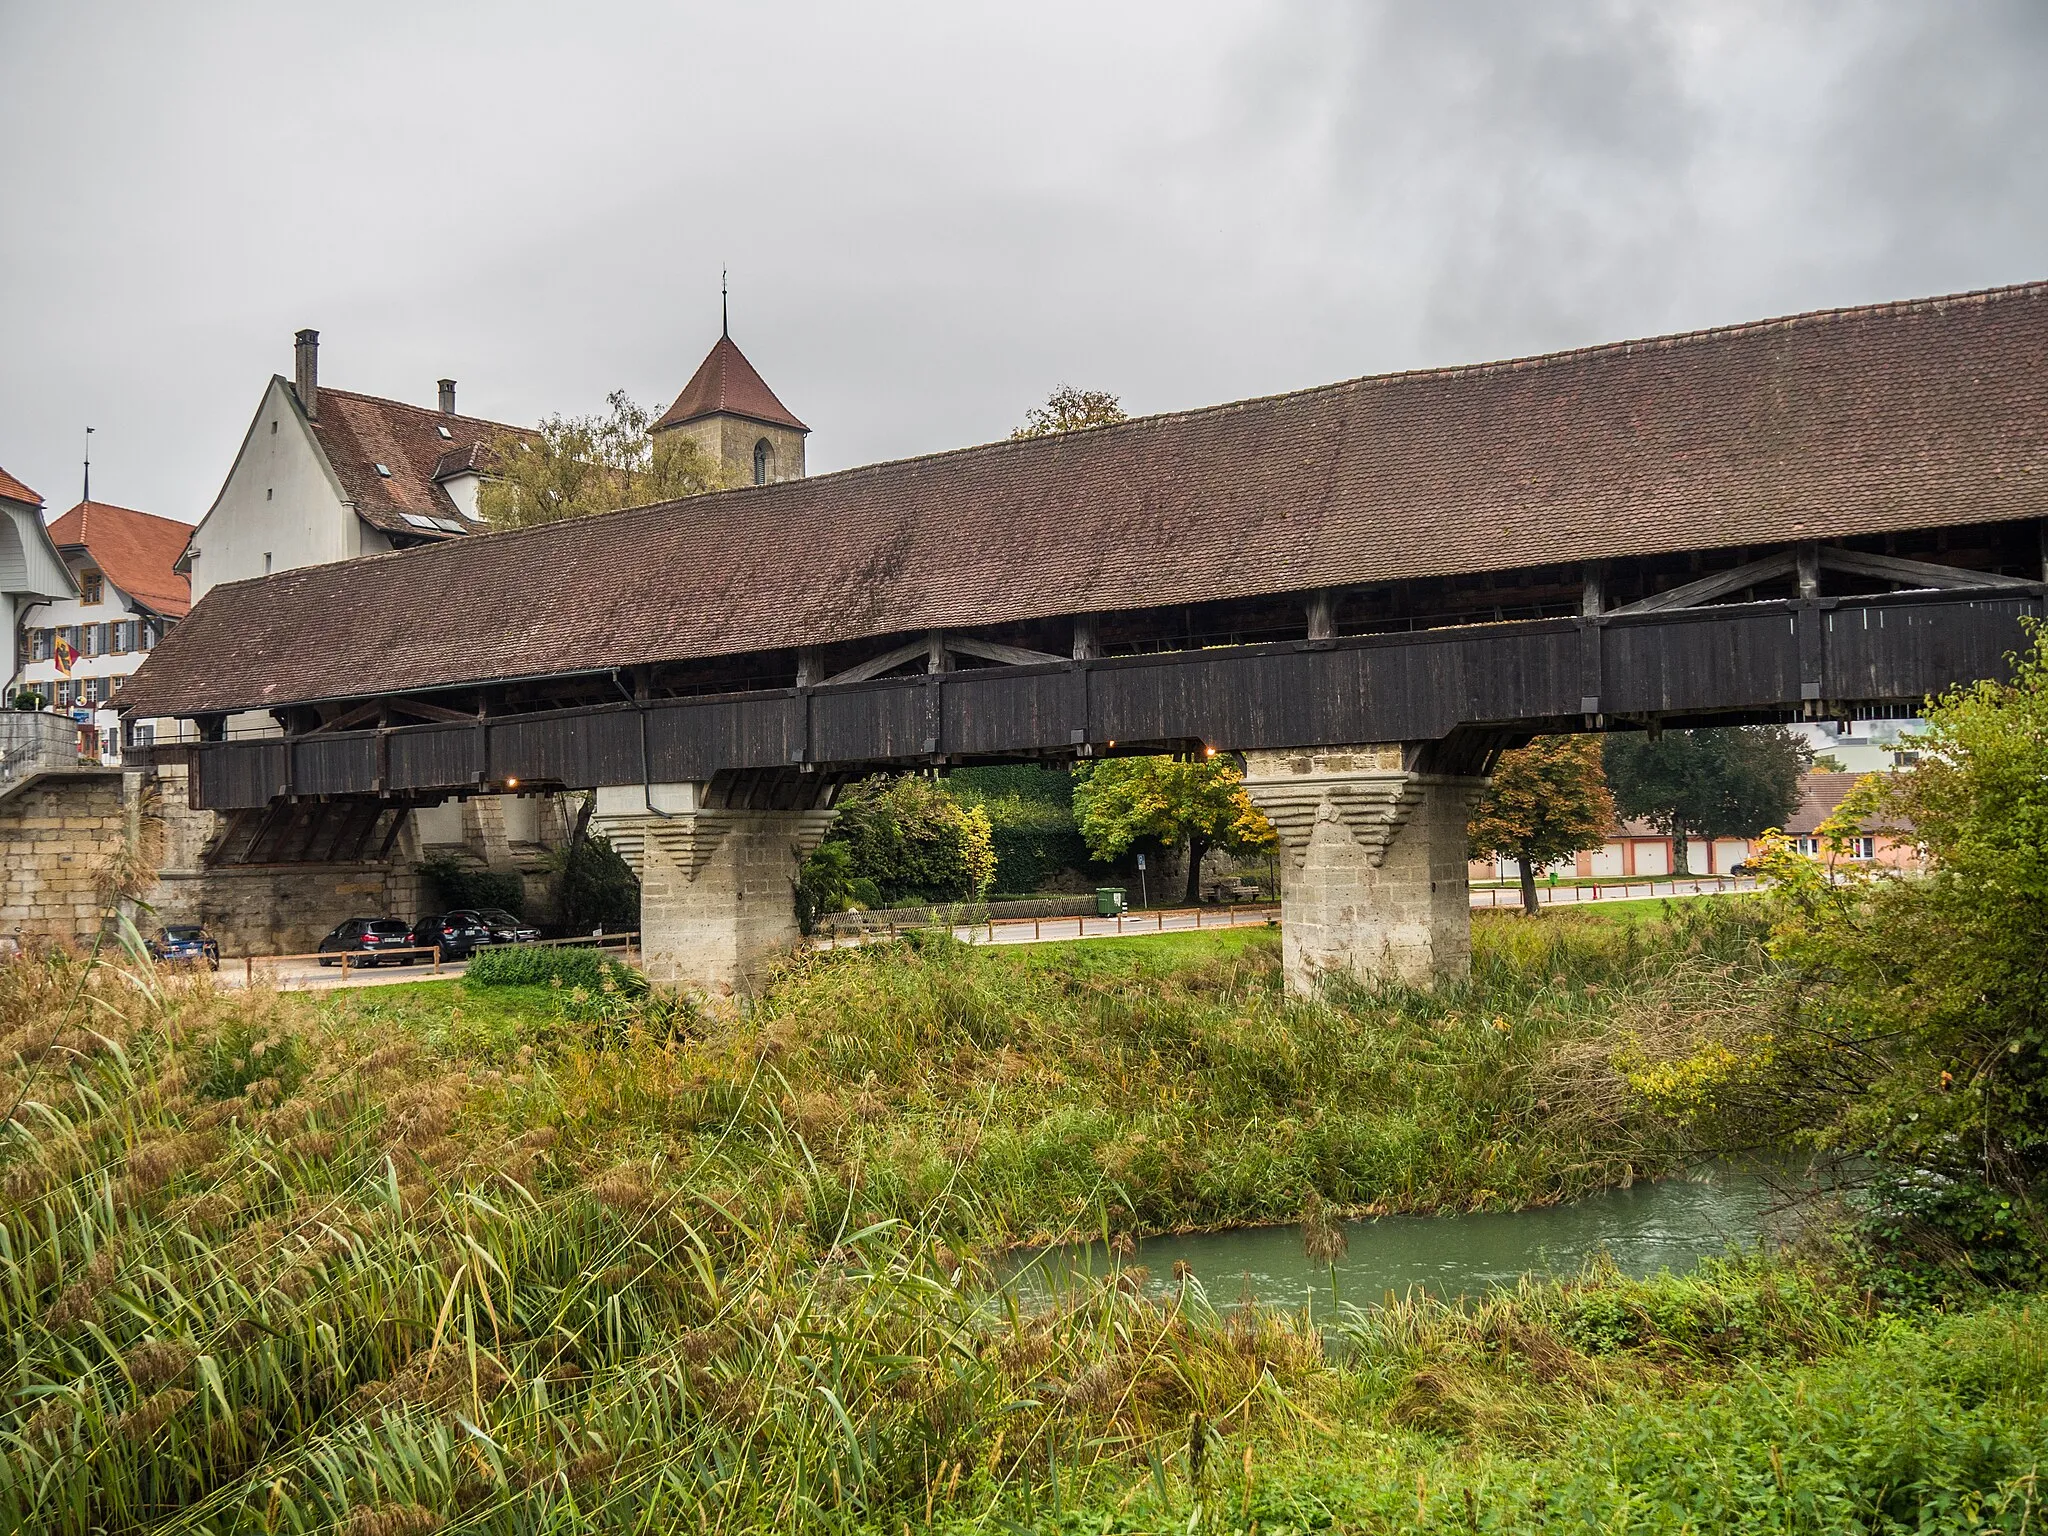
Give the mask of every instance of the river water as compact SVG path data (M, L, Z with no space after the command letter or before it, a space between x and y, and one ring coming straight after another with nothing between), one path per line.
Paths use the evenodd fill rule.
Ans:
M1767 1236L1782 1196L1761 1176L1711 1168L1695 1175L1600 1192L1569 1203L1514 1212L1440 1216L1395 1216L1345 1223L1349 1251L1334 1265L1335 1299L1363 1306L1417 1289L1444 1300L1478 1296L1497 1286L1511 1286L1523 1275L1569 1275L1600 1252L1632 1276L1690 1269L1701 1259ZM1324 1312L1332 1302L1332 1268L1306 1259L1299 1225L1144 1238L1122 1264L1149 1269L1148 1287L1162 1294L1174 1286L1174 1266L1184 1262L1215 1304L1230 1302L1246 1291L1266 1305ZM1106 1274L1115 1262L1099 1242L1022 1254L1010 1280L1025 1295L1043 1295L1071 1279Z

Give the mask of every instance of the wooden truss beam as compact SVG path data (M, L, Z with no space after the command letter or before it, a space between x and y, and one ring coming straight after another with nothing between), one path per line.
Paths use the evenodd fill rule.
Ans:
M1009 665L1065 664L1069 658L1025 648L962 636L943 634L905 644L824 679L820 686L833 686L870 680L913 660L923 658L929 662L934 650Z
M1831 547L1801 551L1785 550L1608 611L1612 615L1663 612L1702 606L1725 594L1789 575L1798 576L1803 597L1817 595L1817 571L1829 570L1890 582L1905 590L2030 590L2040 584L2025 579L1904 558Z

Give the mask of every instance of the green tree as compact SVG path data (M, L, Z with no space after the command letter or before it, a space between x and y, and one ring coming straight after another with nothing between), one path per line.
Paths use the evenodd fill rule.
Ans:
M1783 726L1664 731L1656 741L1641 733L1607 736L1604 757L1606 775L1621 815L1643 819L1672 838L1674 873L1688 873L1687 837L1756 836L1788 819L1797 803L1799 779L1805 767L1806 744Z
M936 784L920 776L872 776L842 793L828 841L847 846L848 867L828 871L820 864L820 878L830 873L834 895L848 894L856 881L871 881L880 904L954 901L980 898L994 879L995 863L989 818L979 807L965 807Z
M1474 810L1468 831L1473 857L1505 856L1517 860L1524 908L1531 917L1539 913L1535 869L1602 844L1615 819L1615 806L1603 773L1601 740L1592 736L1540 736L1524 748L1503 754Z
M1245 793L1241 773L1230 759L1212 756L1183 760L1161 756L1111 758L1076 771L1073 804L1075 819L1092 854L1105 861L1117 858L1140 840L1151 839L1166 847L1188 846L1186 900L1191 905L1199 902L1202 861L1212 847L1245 853L1272 846L1277 834Z
M1024 424L1012 432L1011 439L1018 440L1046 436L1082 429L1115 424L1129 419L1118 397L1111 393L1062 385L1051 394L1045 403L1028 411Z
M1984 1279L2033 1283L2048 1269L2048 664L2039 627L2011 682L1971 684L1930 702L1913 772L1865 778L1819 830L1824 858L1803 857L1782 834L1769 840L1763 861L1772 886L1773 952L1786 969L1785 1008L1734 1020L1729 1033L1696 1041L1689 1057L1639 1069L1637 1084L1711 1129L1719 1146L1802 1139L1821 1150L1868 1160L1876 1172L1873 1220L1880 1235L1954 1262L1959 1257ZM1909 876L1847 856L1852 838L1879 832L1918 841L1928 861L1924 876Z
M619 390L609 395L607 413L569 418L550 416L531 434L501 434L490 444L488 473L478 493L478 511L496 527L529 526L728 489L730 482L721 465L681 433L650 434L652 414Z

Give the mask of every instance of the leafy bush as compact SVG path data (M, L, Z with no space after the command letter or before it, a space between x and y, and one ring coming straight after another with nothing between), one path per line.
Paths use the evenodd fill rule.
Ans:
M1773 951L1786 970L1784 1004L1687 1043L1687 1050L1635 1073L1638 1088L1721 1146L1794 1138L1873 1167L1872 1233L1906 1256L1917 1254L1998 1284L2033 1283L2048 1269L2048 663L2039 630L2010 683L1978 682L1931 702L1917 769L1888 779L1867 778L1817 831L1824 857L1804 857L1782 835L1770 839L1762 861L1775 889ZM1929 862L1923 879L1849 859L1851 840L1874 831L1919 841Z
M481 987L549 985L576 986L597 989L609 979L615 988L637 996L648 990L641 973L592 947L517 945L481 949L470 962L465 978L466 984Z
M525 887L521 876L515 872L476 869L449 855L437 855L420 861L417 871L427 884L433 910L476 909L498 906L523 917L525 904Z
M996 869L989 816L981 807L967 807L926 778L874 776L851 787L841 797L831 839L847 846L853 879L872 880L879 905L903 902L942 902L977 898L988 890Z
M546 865L554 876L560 893L558 919L569 934L586 934L600 927L609 932L637 930L640 918L640 884L633 871L602 834L590 833L572 846L552 851Z

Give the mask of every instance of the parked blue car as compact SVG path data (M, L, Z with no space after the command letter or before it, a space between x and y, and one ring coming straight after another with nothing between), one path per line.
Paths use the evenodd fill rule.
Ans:
M195 925L173 925L164 928L146 945L153 957L163 963L204 964L217 971L220 964L220 946L202 927Z

